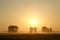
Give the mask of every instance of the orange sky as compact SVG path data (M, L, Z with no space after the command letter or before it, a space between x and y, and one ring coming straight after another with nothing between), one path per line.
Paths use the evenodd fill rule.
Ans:
M20 1L16 0L11 0L7 1L7 0L6 1L2 0L4 1L1 0L0 7L0 32L5 32L9 29L7 29L9 25L15 25L19 26L19 31L22 32L27 32L28 31L29 33L29 27L31 26L30 22L32 19L36 19L38 24L37 27L39 32L39 29L41 29L42 26L52 27L54 31L60 31L60 1L55 0L57 1L51 1L53 0L47 1L48 0L45 1L41 0L43 1L39 0L41 1L37 0L33 1L35 0L27 0L29 1L25 0L21 1L21 0ZM23 29L24 29L24 30L23 31ZM41 31L42 30L40 30L40 31Z

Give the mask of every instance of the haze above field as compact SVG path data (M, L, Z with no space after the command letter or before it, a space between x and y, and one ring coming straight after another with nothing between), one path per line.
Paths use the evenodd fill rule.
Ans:
M54 31L60 31L60 0L0 0L0 32L7 32L8 30L8 26L11 25L17 25L19 27L19 31L22 32L28 32L26 31L30 32L29 31L30 26L33 26L31 24L31 20L33 20L33 19L37 21L37 25L36 25L38 29L38 31L41 31L41 27L43 26L52 27ZM24 30L23 31L23 29L24 29Z

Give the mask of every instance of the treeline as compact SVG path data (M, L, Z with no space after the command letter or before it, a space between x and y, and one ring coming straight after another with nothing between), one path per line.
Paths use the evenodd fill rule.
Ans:
M9 27L8 25L8 32L11 33L16 33L18 30L19 29L18 26L14 25L10 25ZM41 31L44 32L52 32L52 28L48 28L45 26L43 26ZM30 27L29 32L30 30L30 33L34 32L32 31L37 32L37 28L36 27L32 28L34 27Z

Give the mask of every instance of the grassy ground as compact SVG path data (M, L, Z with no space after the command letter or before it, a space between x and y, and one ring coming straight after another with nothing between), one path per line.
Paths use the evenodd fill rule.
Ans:
M1 32L0 36L0 40L4 40L2 39L7 40L60 40L60 34L6 34L8 33L2 34Z

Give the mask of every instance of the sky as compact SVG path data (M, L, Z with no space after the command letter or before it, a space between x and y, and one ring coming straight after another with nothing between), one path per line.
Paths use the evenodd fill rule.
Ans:
M49 28L52 27L53 31L60 31L60 0L0 0L0 32L7 32L8 30L8 26L11 25L17 25L19 28L19 32L27 32L28 31L29 33L29 29L31 25L31 23L30 23L32 19L38 20L37 21L37 25L36 25L39 33L40 30L41 32L41 27L46 26Z

